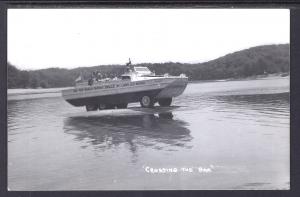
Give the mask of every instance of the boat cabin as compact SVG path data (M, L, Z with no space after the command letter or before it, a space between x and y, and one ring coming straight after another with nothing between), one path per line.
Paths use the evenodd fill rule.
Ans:
M132 69L120 76L119 80L124 80L135 81L142 80L149 77L160 77L158 76L157 76L146 67L133 67ZM92 77L90 79L86 81L80 80L76 80L75 82L75 86L85 86L90 85L90 86L97 83L101 83L106 82L118 80L118 78L111 79L107 78L103 79L99 79L102 77L98 77L99 75L97 71L97 75L93 73Z
M142 79L146 77L152 77L156 75L150 71L147 67L134 67L132 68L134 69L129 72L122 75L121 78L122 80L126 80L137 81Z
M138 75L139 76L152 75L153 73L146 67L134 67L134 73L135 71Z

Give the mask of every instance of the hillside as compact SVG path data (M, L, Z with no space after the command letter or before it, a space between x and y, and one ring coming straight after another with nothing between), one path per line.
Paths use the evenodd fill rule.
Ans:
M192 64L182 63L175 63L171 62L165 63L150 63L136 64L136 66L148 66L150 70L155 71L156 74L161 74L168 73L172 75L177 75L184 73L188 76L190 80L211 80L233 78L243 78L257 75L289 72L289 44L282 44L280 45L268 45L255 47L232 53L214 60L203 63ZM8 63L8 88L35 88L40 87L45 88L74 86L74 80L81 74L87 79L92 71L99 70L107 77L121 76L125 69L124 65L102 65L91 67L82 67L71 69L52 68L30 71L20 70Z

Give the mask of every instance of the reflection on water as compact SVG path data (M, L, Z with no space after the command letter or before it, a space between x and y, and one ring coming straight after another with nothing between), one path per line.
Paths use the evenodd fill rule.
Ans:
M77 140L85 140L89 139L88 142L99 149L109 149L117 146L123 143L129 144L132 152L136 151L138 144L147 147L153 147L157 148L158 143L162 143L170 146L185 148L192 148L186 143L192 140L190 132L187 128L187 123L181 120L173 119L173 115L170 111L169 113L163 113L156 115L152 114L148 114L129 116L113 116L91 117L71 117L66 119L64 123L64 130L66 133L75 135ZM159 149L164 147L160 146Z

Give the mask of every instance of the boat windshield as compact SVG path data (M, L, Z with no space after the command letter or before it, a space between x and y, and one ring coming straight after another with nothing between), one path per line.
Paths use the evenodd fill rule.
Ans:
M150 70L146 67L135 67L135 70L138 72L149 72Z

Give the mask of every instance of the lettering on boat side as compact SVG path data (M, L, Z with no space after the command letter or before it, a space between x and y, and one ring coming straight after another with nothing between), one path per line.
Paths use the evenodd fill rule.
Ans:
M147 83L144 81L136 81L138 82L133 82L121 84L113 84L102 86L94 86L83 88L74 89L73 92L78 92L87 91L94 90L103 89L107 89L121 87L133 86L138 85L143 85Z

